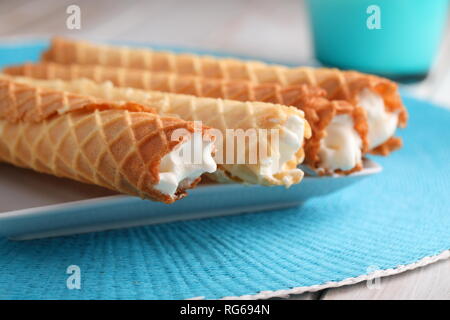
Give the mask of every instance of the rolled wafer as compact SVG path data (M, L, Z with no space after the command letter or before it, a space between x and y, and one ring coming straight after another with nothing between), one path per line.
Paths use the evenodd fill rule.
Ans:
M98 84L88 79L81 79L69 81L55 80L37 80L29 78L14 78L18 81L49 88L79 93L113 101L135 101L163 115L176 115L186 120L197 121L218 130L215 132L217 149L215 157L219 170L214 174L219 181L230 180L246 183L268 185L282 185L289 186L302 180L303 172L296 167L304 161L304 140L311 136L310 126L304 118L304 113L296 108L267 103L253 102L245 102L208 98L201 98L189 95L174 94L128 88L116 87L110 82Z
M353 71L342 71L337 69L300 67L292 68L276 65L265 64L261 62L185 54L153 51L149 49L141 49L93 44L85 41L75 41L62 38L54 38L48 51L44 53L43 60L66 64L95 64L116 67L121 67L195 75L204 77L237 80L245 80L260 84L265 83L276 83L284 86L291 85L307 84L323 88L327 93L327 98L331 100L345 100L355 105L359 105L366 109L368 114L368 132L369 148L373 153L385 155L401 146L401 139L393 137L397 127L405 127L407 122L407 112L401 100L397 85L393 82L384 78Z
M0 77L0 161L45 173L76 180L105 187L118 192L167 203L171 203L186 196L186 189L194 187L200 180L200 175L206 171L213 172L216 167L212 157L213 139L205 126L195 133L194 123L171 117L161 117L154 113L142 111L144 107L131 103L119 104L87 96L33 86ZM205 162L198 165L192 165L188 175L180 175L176 170L180 168L173 160L179 150L189 145L197 132L205 141L201 147ZM176 131L186 133L176 140L172 139Z
M361 107L355 106L344 100L337 100L331 101L325 98L326 92L322 89L305 85L300 85L284 87L277 84L255 84L247 81L216 79L209 79L200 77L170 73L145 71L133 69L108 67L97 65L67 65L52 63L39 63L7 67L3 70L8 75L22 76L40 79L53 79L72 80L80 78L86 78L101 83L105 81L110 81L116 86L194 95L200 97L211 97L242 101L257 101L274 103L296 107L305 112L305 116L312 129L312 137L305 142L305 164L322 174L337 173L346 174L360 170L362 166L362 154L366 152L368 147L367 134L367 121L365 112ZM76 93L85 93L77 87ZM74 90L72 87L66 90Z

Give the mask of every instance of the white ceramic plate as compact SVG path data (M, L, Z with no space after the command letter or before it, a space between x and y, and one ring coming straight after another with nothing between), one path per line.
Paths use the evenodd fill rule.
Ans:
M0 235L19 240L23 240L113 229L191 219L228 215L289 207L297 205L311 198L329 194L371 175L381 171L381 167L373 161L365 160L363 171L344 177L305 177L302 183L288 188L280 187L247 186L238 184L220 185L202 185L190 191L186 198L169 205L117 194L102 188L38 173L4 164L0 164Z

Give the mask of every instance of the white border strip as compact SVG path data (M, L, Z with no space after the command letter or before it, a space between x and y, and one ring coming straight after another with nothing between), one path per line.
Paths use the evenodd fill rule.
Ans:
M253 295L231 296L227 296L220 299L221 300L250 300L276 298L286 298L290 295L295 295L307 292L314 292L326 289L339 287L348 285L352 285L360 282L393 275L408 271L434 263L438 261L450 258L450 250L446 250L437 255L425 257L411 264L405 265L400 265L392 269L378 270L372 273L342 280L343 281L333 281L318 285L303 287L296 287L289 289L270 291L262 291ZM195 297L200 299L205 297Z

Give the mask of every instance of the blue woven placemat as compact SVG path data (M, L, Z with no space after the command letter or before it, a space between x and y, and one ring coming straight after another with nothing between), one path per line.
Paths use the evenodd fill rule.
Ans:
M450 248L450 112L422 101L405 98L411 117L408 128L399 133L404 137L405 147L389 157L375 159L384 166L384 172L331 196L312 200L297 208L284 210L127 229L67 237L21 242L15 242L0 238L0 299L181 299L194 297L217 298L314 285L359 276L375 268L386 269L415 262L424 257L438 254ZM0 46L0 65L36 59L45 43ZM81 268L81 290L68 290L66 269L71 264Z

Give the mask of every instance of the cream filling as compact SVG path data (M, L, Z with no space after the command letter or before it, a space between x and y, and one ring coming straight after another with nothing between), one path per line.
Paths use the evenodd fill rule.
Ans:
M321 141L319 152L320 161L320 168L327 169L333 171L338 169L343 170L349 170L353 168L361 162L362 152L361 153L362 142L361 138L354 128L353 118L347 114L343 114L335 117L326 129L326 135Z
M162 158L159 168L160 172L159 176L160 182L153 187L165 195L173 196L179 187L187 187L202 174L206 172L212 173L218 168L212 156L213 148L213 141L202 141L202 138L196 139L194 133L194 138L180 144L173 150ZM201 153L201 158L196 161L195 156L196 151Z
M262 159L260 169L260 174L273 179L274 175L282 171L286 170L286 163L291 160L295 160L295 155L300 148L302 147L304 139L305 123L304 119L296 115L293 115L288 117L283 127L279 130L278 143L272 141L272 148L273 156L265 159ZM302 173L301 169L290 169ZM284 181L285 184L290 185L289 181Z
M391 137L393 136L398 124L398 113L387 112L382 97L375 93L369 89L365 88L360 92L358 97L359 103L367 112L368 120L368 135L369 149L373 149L387 141Z

